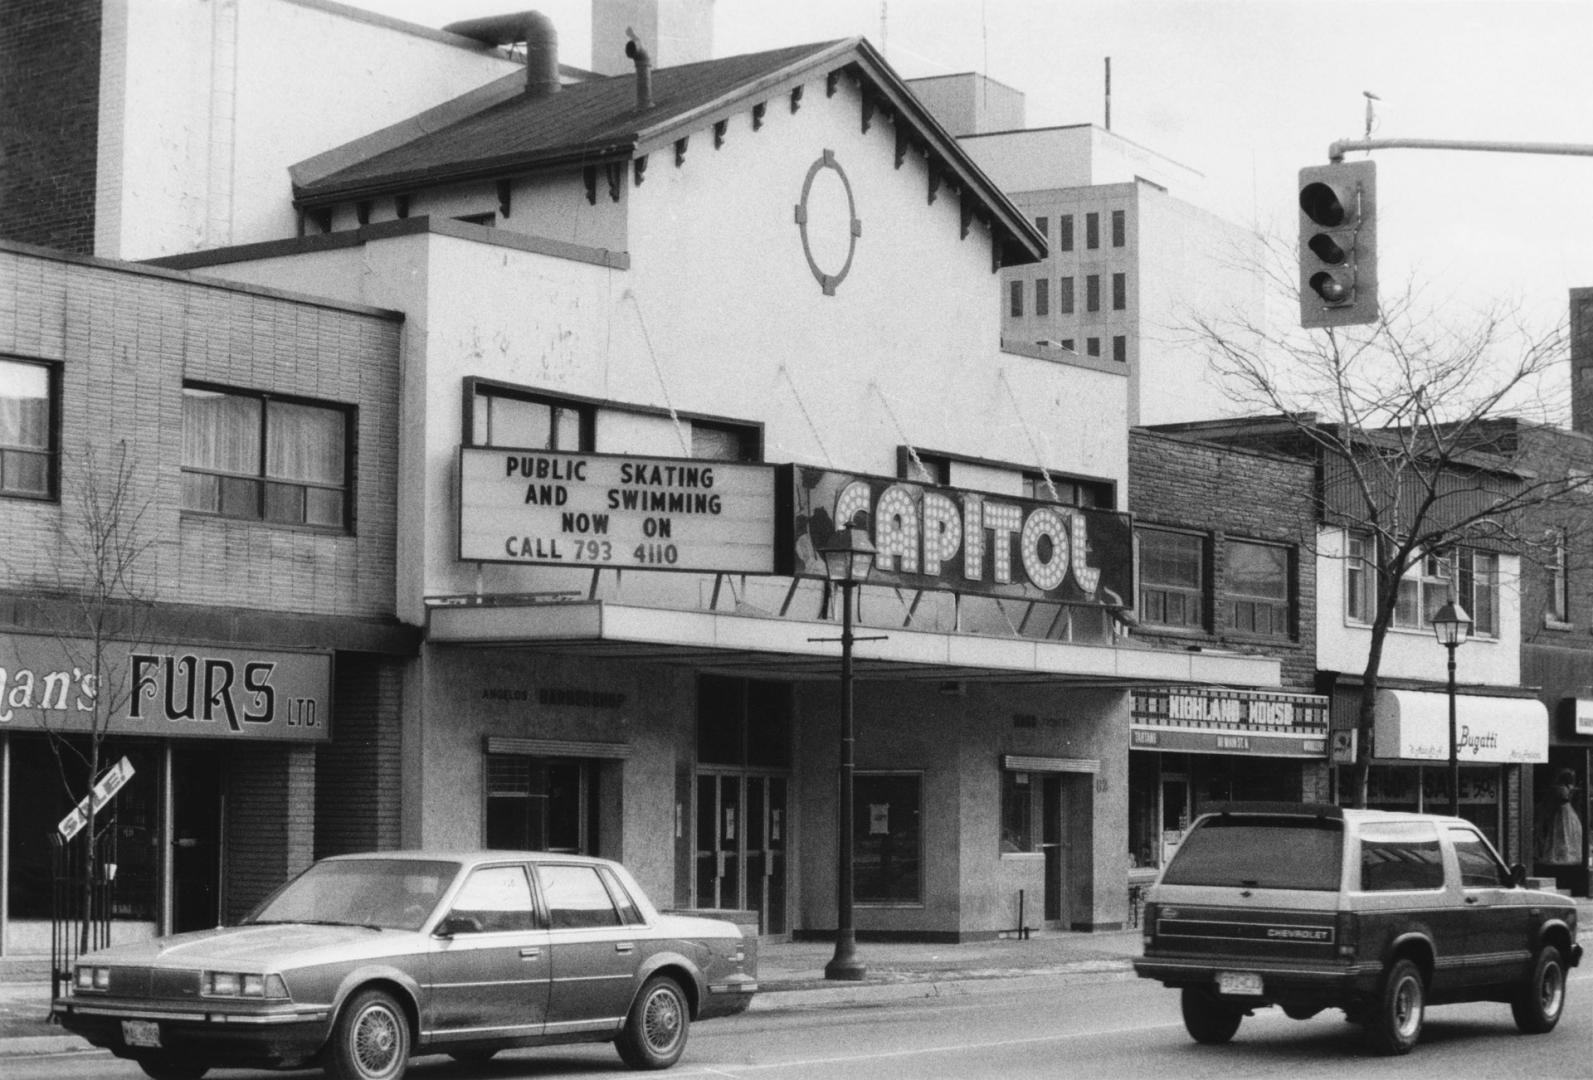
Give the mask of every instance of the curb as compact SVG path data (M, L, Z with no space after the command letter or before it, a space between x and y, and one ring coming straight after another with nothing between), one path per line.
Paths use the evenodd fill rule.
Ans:
M47 1035L43 1036L28 1036L0 1039L0 1060L9 1057L42 1056L70 1053L91 1052L98 1050L85 1040L75 1035Z
M749 1012L772 1011L862 1003L873 1003L1032 990L1081 981L1119 980L1133 977L1132 961L1124 960L1081 961L1043 972L987 977L887 983L862 983L801 989L760 991L749 1006Z

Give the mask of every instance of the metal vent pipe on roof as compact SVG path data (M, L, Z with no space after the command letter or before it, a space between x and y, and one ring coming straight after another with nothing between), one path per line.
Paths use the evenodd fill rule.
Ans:
M636 71L637 103L639 109L649 109L653 106L651 77L652 69L650 56L631 27L627 27L626 32L628 40L625 50L627 56L633 59Z
M556 31L552 20L540 12L529 10L517 13L464 20L443 26L444 31L495 46L501 46L524 42L526 49L526 93L539 97L558 91L560 86Z

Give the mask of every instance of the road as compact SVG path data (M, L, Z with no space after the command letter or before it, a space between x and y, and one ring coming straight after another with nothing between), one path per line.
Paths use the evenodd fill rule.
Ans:
M1182 1027L1176 993L1137 979L1105 977L1042 990L1004 991L879 1004L760 1012L694 1026L684 1058L668 1075L673 1078L920 1080L931 1077L962 1078L1090 1077L1269 1078L1433 1077L1454 1080L1472 1077L1593 1077L1593 972L1573 971L1567 1017L1553 1034L1531 1037L1517 1034L1507 1006L1488 1003L1430 1009L1421 1043L1408 1059L1375 1058L1362 1049L1356 1029L1334 1010L1302 1023L1269 1009L1245 1020L1233 1044L1208 1048L1192 1043ZM468 1068L438 1057L418 1058L408 1074L414 1080L506 1080L560 1076L589 1078L629 1076L610 1046L576 1046L509 1052L488 1065ZM4 1060L6 1080L143 1080L137 1067L102 1054L77 1054ZM218 1071L214 1080L253 1080L282 1074Z

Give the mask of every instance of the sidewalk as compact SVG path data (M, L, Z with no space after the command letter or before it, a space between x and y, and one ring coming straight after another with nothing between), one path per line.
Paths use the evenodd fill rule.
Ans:
M868 969L860 982L834 982L824 979L824 967L833 954L833 944L825 942L761 944L759 951L759 991L751 1008L756 1011L846 1004L997 991L1066 980L1128 977L1142 941L1139 929L1096 933L1038 933L1026 940L1006 939L964 944L859 943L856 956ZM88 1044L49 1022L50 991L47 959L24 958L0 961L0 1058L88 1050Z

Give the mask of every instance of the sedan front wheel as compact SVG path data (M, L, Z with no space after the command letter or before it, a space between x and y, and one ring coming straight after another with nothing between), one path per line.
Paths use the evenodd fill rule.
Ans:
M325 1052L325 1068L332 1080L400 1080L407 1068L410 1045L410 1032L406 1015L397 1001L385 991L370 989L352 995L340 1014Z

